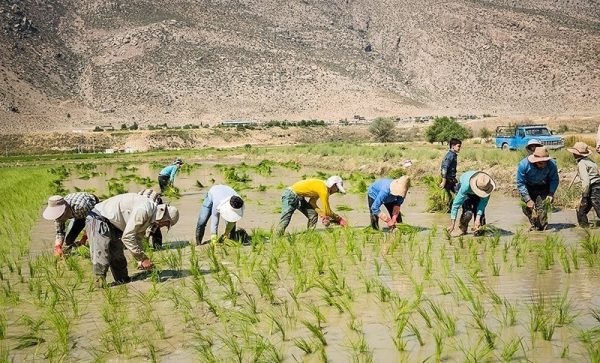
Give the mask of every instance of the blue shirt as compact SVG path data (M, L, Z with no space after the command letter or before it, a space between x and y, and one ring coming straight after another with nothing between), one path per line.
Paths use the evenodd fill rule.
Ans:
M368 196L373 199L373 203L370 211L372 215L377 215L379 212L382 204L392 203L395 205L399 206L404 202L404 197L392 195L390 190L390 186L393 180L394 179L377 179L369 186L368 191Z
M170 178L170 182L173 183L175 179L175 176L178 170L177 164L173 164L164 168L160 171L159 175L164 176L169 176Z
M442 178L448 179L452 179L456 178L457 172L457 154L454 150L449 150L445 156L442 162L441 169L441 174Z
M556 162L552 158L542 170L538 168L526 158L524 158L519 162L516 176L516 181L517 187L522 198L526 202L531 199L526 186L528 185L535 186L549 185L549 190L550 194L554 194L559 184L559 177Z
M468 195L476 195L471 188L469 181L476 171L466 171L460 178L460 187L457 193L454 198L451 210L451 219L455 220L457 216L458 210L463 204ZM484 198L480 198L477 208L477 215L481 216L483 214L486 207L489 201L489 196Z

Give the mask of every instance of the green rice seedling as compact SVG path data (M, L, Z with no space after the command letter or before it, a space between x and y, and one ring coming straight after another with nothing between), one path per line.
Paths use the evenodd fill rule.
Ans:
M56 347L62 356L66 355L69 349L69 341L70 323L70 319L62 312L55 309L50 309L46 314L47 320L53 328L56 335L54 342L56 343Z
M313 316L316 319L318 328L321 329L322 327L322 323L326 323L327 321L325 317L318 306L313 304L307 304L307 309Z
M172 185L169 185L162 194L163 194L163 196L168 198L177 199L181 198L181 193L179 188Z
M559 260L564 272L566 273L570 273L572 272L571 267L569 256L569 255L564 246L561 246L560 250L559 251Z
M358 339L355 341L350 342L353 351L353 355L355 359L359 357L362 358L361 361L366 362L373 362L373 353L370 348L364 336L365 335L360 335Z
M522 342L523 338L519 337L520 338L514 338L504 345L504 346L500 355L502 359L503 362L508 362L512 361L514 356L519 349L519 347L521 347L523 343Z
M465 282L457 275L454 276L454 281L464 301L473 301L473 296L472 292L470 288L466 286Z
M466 346L462 344L458 346L464 355L464 362L469 363L478 363L487 361L487 357L493 352L493 348L490 348L488 344L481 337L476 344L469 344Z
M386 303L384 302L389 302L392 298L392 291L387 287L381 283L378 283L377 289L378 291L378 297L381 302Z
M356 332L360 334L363 334L364 330L363 326L362 321L353 317L348 323L348 328L351 330Z
M600 250L600 237L597 235L592 233L588 230L587 229L585 230L586 236L580 243L585 253L589 255L597 255Z
M74 272L76 276L78 284L79 283L81 283L84 277L84 272L82 267L80 266L79 261L77 258L71 257L72 258L67 258L65 261L68 269Z
M256 285L262 297L266 298L272 305L275 301L275 295L273 289L273 284L270 276L268 272L264 268L260 268L253 278Z
M336 210L343 211L350 211L355 210L352 207L346 204L339 204L338 206L337 204Z
M443 189L439 188L439 181L437 177L431 175L427 175L422 178L423 182L427 188L426 212L446 212L448 209L448 204L449 202L447 192Z
M446 281L440 279L436 280L436 281L440 290L442 294L443 295L447 295L451 293L452 291L451 287L449 285Z
M1 340L5 339L6 335L7 327L7 321L6 316L4 312L0 312L0 340Z
M500 274L500 264L495 262L493 256L490 256L490 259L488 260L488 264L493 276L499 276Z
M408 322L408 325L412 334L413 335L415 336L421 346L423 346L425 344L423 340L420 332L416 325L410 322Z
M228 334L224 335L219 335L219 339L220 339L224 346L228 348L235 358L236 361L240 363L243 362L243 357L244 349L242 345L237 341L237 337L232 334Z
M316 350L314 341L305 339L306 338L298 338L294 340L294 345L304 352L306 354L310 354L314 352Z
M325 337L320 327L317 326L308 321L302 321L302 324L312 333L314 337L318 339L321 344L321 345L326 346L327 342Z
M286 330L283 322L279 319L272 313L267 313L268 318L271 323L271 331L275 326L282 335L282 340L284 341L288 340L286 338Z
M591 308L590 311L591 314L594 319L599 323L600 323L600 309L597 309Z
M563 348L563 349L561 353L561 358L564 359L568 358L569 354L569 347L568 345L564 347Z
M556 313L556 324L559 326L569 325L577 318L578 314L572 312L573 307L572 303L572 299L568 298L568 291L565 291L563 295L555 303L554 309Z
M548 320L542 325L541 330L542 335L543 339L547 341L551 341L555 330L556 325L554 320Z
M425 309L420 306L418 306L416 310L420 314L424 321L427 327L431 329L432 325L431 319L428 313Z
M573 264L574 269L577 270L579 269L578 259L578 255L579 255L577 246L575 245L576 246L572 246L569 251L570 251L571 260Z
M596 362L600 362L600 344L597 343L599 342L597 342L590 344L586 344L586 350L590 359L590 361L596 363Z
M443 333L439 331L435 331L433 334L435 343L435 361L437 362L441 362L442 358L444 343L444 339L445 337Z
M109 180L108 183L107 188L109 193L107 197L109 197L121 194L128 192L123 183L117 180Z
M473 317L475 321L477 327L483 332L484 336L483 336L489 348L493 350L495 347L495 340L497 336L496 334L491 331L491 330L485 322L484 318L485 317L480 314L472 311Z
M502 314L503 322L505 326L512 326L516 325L517 319L517 311L513 304L511 304L509 300L505 298L503 301L503 307Z
M162 339L166 339L166 333L164 325L162 321L158 315L153 317L155 318L152 320L153 326L155 330L158 334L161 340Z

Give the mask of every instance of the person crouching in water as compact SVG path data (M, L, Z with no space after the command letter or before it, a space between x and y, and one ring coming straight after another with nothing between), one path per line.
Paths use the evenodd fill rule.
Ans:
M282 195L282 201L280 221L276 229L276 235L282 236L290 222L294 211L299 210L308 220L307 226L310 230L315 227L320 214L323 224L327 226L332 222L336 223L342 226L347 226L346 220L332 211L330 207L329 196L338 192L345 195L345 190L343 186L343 180L338 176L331 176L325 181L317 179L309 179L297 182L291 186L285 189ZM317 200L321 201L321 208L318 207Z
M572 148L566 149L572 153L576 160L578 169L578 175L582 184L582 195L579 207L577 209L577 220L579 225L585 228L589 227L589 223L587 215L593 206L598 218L600 218L600 176L597 164L587 157L591 155L591 151L586 143L580 142L576 142Z
M480 229L485 223L485 209L489 201L490 194L495 189L496 185L492 178L486 173L479 171L467 171L460 178L458 191L454 198L450 214L451 222L447 229L451 233L455 228L456 220L459 208L462 208L459 226L462 234L466 234L468 229L468 224L474 216L474 236L483 235Z
M385 223L389 229L395 228L397 222L402 222L401 207L405 199L408 190L410 186L410 178L407 176L403 176L398 179L379 179L374 181L368 188L368 204L370 212L370 224L373 229L379 230L379 218ZM388 215L381 209L382 204L388 210Z
M112 197L96 205L86 218L86 229L90 246L90 251L97 287L106 287L106 277L109 267L116 283L127 283L131 281L127 268L127 262L123 250L125 246L138 262L138 269L145 270L151 270L154 265L142 249L142 241L148 228L155 227L170 227L176 224L179 218L179 212L176 207L163 204L158 205L146 196L135 193L127 193Z
M222 242L225 238L236 239L236 223L243 217L244 209L244 202L234 189L226 185L214 185L209 190L203 202L197 222L196 229L196 245L202 244L202 240L208 220L211 219L210 236L211 243ZM223 235L217 236L218 229L219 217L223 217L227 224Z
M551 204L559 184L559 177L556 162L549 155L548 150L544 147L537 147L533 153L520 161L517 168L516 181L517 188L525 205L522 208L523 212L528 218L531 225L530 230L544 231L547 226L547 212L546 203Z

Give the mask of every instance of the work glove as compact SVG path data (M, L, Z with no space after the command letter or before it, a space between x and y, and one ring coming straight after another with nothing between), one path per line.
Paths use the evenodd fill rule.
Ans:
M215 245L216 244L219 242L219 238L216 234L212 234L210 237L210 240L211 244Z
M342 217L340 217L338 221L338 223L340 226L347 227L348 225L347 221Z
M138 270L151 270L154 266L154 265L150 260L149 258L146 258L138 262Z

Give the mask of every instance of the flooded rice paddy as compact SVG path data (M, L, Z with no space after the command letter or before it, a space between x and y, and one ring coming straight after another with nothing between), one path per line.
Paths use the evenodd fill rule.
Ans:
M600 361L600 237L576 227L574 210L555 211L550 217L551 232L529 232L517 200L494 193L487 208L487 221L494 227L486 237L448 236L444 231L449 215L425 213L425 190L417 186L410 190L402 209L405 224L393 232L375 232L368 229L369 217L362 176L345 174L348 194L331 196L332 209L347 218L352 228L318 226L315 232L305 232L306 220L299 212L294 215L286 237L276 238L269 232L278 222L282 189L305 177L324 177L322 171L293 166L271 165L267 168L236 162L227 165L205 160L186 173L178 173L175 184L180 190L181 198L166 198L181 211L179 223L165 234L166 250L149 252L158 269L150 273L137 273L131 261L132 283L103 290L93 289L90 262L85 256L73 255L62 261L49 256L54 237L52 223L40 219L33 231L30 258L3 271L4 355L13 360L118 361L324 361L341 362L444 361ZM246 201L245 216L237 225L254 235L251 247L234 244L193 246L195 225L204 196L210 185L226 182L224 169L232 165L237 175L233 183ZM70 191L90 188L99 196L110 192L106 181L115 176L128 192L145 188L138 181L126 181L130 174L149 178L156 190L157 165L129 165L127 169L114 165L102 165L84 172L73 169L63 185Z

